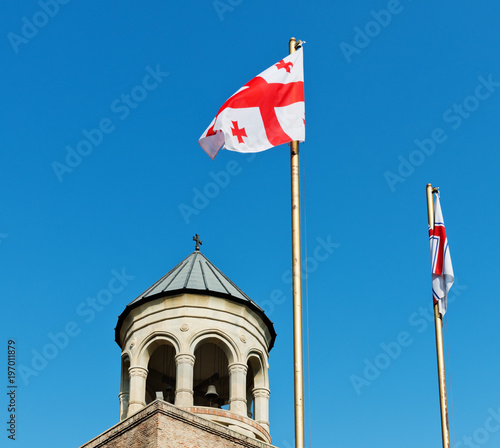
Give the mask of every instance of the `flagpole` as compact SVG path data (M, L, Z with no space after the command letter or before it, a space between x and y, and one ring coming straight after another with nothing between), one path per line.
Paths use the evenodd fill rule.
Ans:
M439 311L438 303L434 303L434 314L436 341L437 360L438 370L439 392L441 417L442 437L443 448L450 448L450 443L447 404L446 383L443 343L443 336L442 329L443 325L442 316ZM438 192L438 188L433 188L431 184L429 183L426 188L427 198L428 217L429 227L433 230L435 221L434 216L433 194Z
M300 228L300 199L299 176L299 141L293 141L290 143L291 153L291 201L292 223L292 268L293 290L293 330L294 352L294 394L295 416L295 448L304 448L305 444L304 427L303 370L303 343L302 320L302 296L301 273L301 251ZM301 42L292 37L289 41L289 53L291 54L296 51Z

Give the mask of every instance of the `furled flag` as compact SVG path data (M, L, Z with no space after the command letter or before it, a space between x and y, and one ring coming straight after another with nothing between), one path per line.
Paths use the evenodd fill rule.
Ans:
M435 222L434 229L429 228L432 277L432 284L434 303L438 302L439 311L443 317L447 307L447 294L454 282L454 276L450 253L439 198L437 195L435 202L434 211Z
M210 125L200 138L198 143L213 160L222 146L226 149L238 152L259 152L281 144L293 141L304 141L305 135L303 64L303 58L302 47L269 68L247 83L227 100L220 109Z

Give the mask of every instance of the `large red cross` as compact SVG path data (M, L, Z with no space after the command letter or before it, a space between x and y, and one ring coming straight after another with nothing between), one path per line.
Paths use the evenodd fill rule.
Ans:
M242 89L227 100L219 110L214 120L214 124L207 132L207 136L215 135L214 127L218 116L222 111L228 107L235 108L243 108L258 107L261 114L268 140L274 146L286 143L292 140L283 130L276 115L275 107L281 107L304 101L304 94L303 81L287 83L268 83L264 78L256 77L247 83Z
M436 224L433 230L429 228L429 235L431 239L433 237L438 239L438 245L436 261L434 266L434 270L433 274L438 275L442 275L443 271L444 263L444 256L445 244L447 239L444 225L440 224Z

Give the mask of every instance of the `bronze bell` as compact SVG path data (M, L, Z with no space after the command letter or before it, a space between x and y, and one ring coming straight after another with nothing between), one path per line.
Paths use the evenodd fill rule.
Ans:
M220 396L219 395L216 390L215 386L211 384L210 386L209 384L207 391L205 395L205 398L211 401L212 400L216 399Z

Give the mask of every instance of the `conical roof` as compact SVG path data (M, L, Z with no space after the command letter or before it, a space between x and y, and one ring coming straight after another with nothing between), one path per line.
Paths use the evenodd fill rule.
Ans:
M119 317L115 332L115 340L120 346L120 328L125 318L132 309L156 298L188 293L210 295L225 298L245 305L258 314L268 327L272 337L269 347L269 351L273 346L276 335L273 324L265 314L263 309L252 300L226 276L205 257L200 251L196 250L134 300L128 304L123 312Z

